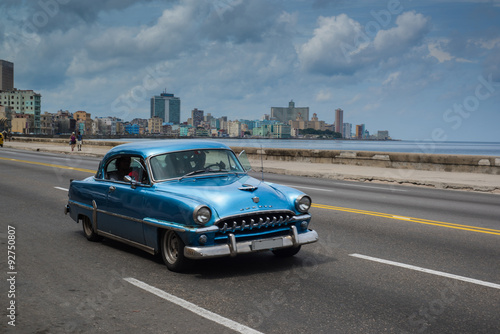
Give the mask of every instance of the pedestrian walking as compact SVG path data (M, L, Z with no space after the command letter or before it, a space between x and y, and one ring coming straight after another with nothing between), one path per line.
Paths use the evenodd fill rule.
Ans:
M70 143L71 149L73 152L76 144L76 141L75 132L73 132L70 138Z
M81 151L82 145L83 137L80 131L78 131L77 140L77 150L80 151Z

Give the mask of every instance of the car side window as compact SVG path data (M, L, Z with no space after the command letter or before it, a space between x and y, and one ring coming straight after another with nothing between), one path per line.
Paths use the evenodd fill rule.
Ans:
M137 182L144 184L148 184L149 182L148 174L145 167L145 164L142 158L133 156L120 156L110 160L105 167L104 172L104 178L108 180L122 182L128 182L125 180L125 176L129 176Z

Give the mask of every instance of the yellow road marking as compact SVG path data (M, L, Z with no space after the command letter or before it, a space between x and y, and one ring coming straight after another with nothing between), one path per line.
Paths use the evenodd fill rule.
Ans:
M94 170L79 168L67 166L53 164L37 162L24 160L9 158L0 157L0 160L4 160L18 162L31 164L44 166L49 167L65 169L86 172L90 173L95 174Z
M417 223L444 227L463 230L481 233L491 234L496 235L500 235L500 230L478 227L451 223L417 218L390 214L371 211L361 210L342 207L331 206L327 205L319 204L313 204L312 207L331 210L347 212L368 215L404 221Z

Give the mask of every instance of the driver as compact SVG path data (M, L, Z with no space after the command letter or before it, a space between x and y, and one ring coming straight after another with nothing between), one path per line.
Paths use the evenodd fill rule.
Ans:
M191 157L192 162L194 163L193 170L193 171L200 170L204 169L205 165L206 157L206 153L202 151L194 151L192 156Z
M110 173L110 179L114 181L123 181L125 176L129 175L131 171L130 164L131 166L131 158L129 157L121 157L117 159L116 158L115 165L117 170L114 172Z

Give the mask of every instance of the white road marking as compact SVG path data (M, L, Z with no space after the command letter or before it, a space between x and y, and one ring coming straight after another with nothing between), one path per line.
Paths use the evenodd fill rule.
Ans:
M134 278L128 277L130 278L124 278L124 280L140 288L158 296L159 297L171 302L207 319L217 323L240 333L247 334L262 334L262 333L251 328L236 322L200 307L194 304L154 287L147 284Z
M391 189L380 187L363 185L347 184L342 184L343 186L358 187L376 189L381 190L398 191L403 192L407 192L407 190L399 189ZM333 189L326 189L320 188L308 187L295 185L281 184L283 185L295 188L301 188L314 190L332 192L336 191L336 189L332 190Z
M318 188L310 187L300 186L294 185L290 185L282 184L282 185L295 188L309 189L314 190L323 191L332 192L335 190L327 189Z
M351 256L363 259L377 262L387 264L404 268L418 271L440 276L454 279L466 282L484 286L493 288L500 289L500 284L490 283L492 282L483 281L466 277L456 275L424 268L406 264L372 257L358 254L349 254Z
M70 191L68 189L60 187L53 187L56 189L64 191Z
M381 190L398 191L403 192L407 192L407 190L399 189L391 189L382 187L372 186L362 185L356 184L352 184L342 183L343 186L358 187L369 188Z

